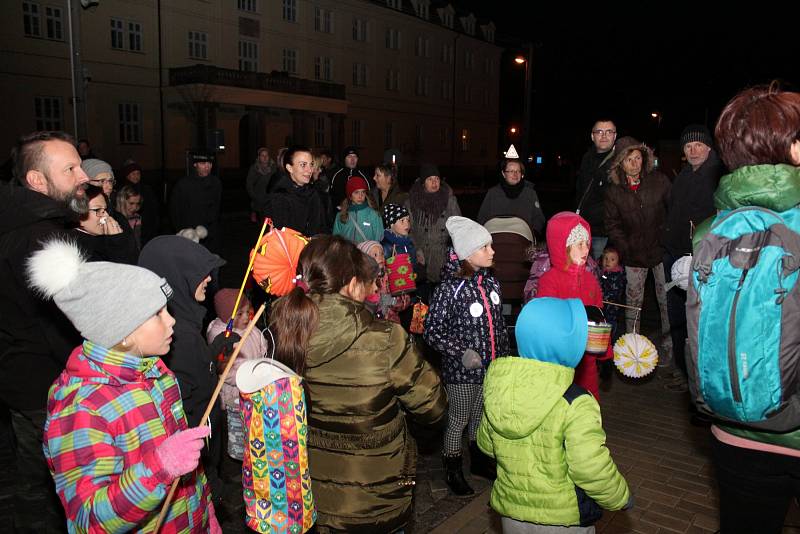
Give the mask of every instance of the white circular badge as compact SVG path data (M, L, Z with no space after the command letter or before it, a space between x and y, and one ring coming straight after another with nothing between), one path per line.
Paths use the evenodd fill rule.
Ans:
M469 310L471 315L476 318L481 316L483 312L483 307L480 303L476 302L472 304L471 305Z
M490 294L490 298L493 304L495 305L499 305L500 303L500 298L496 291L491 291Z

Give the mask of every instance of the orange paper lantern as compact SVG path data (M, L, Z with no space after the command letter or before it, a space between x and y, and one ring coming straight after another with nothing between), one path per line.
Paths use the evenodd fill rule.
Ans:
M299 255L308 242L308 238L295 230L286 227L278 229L273 227L260 241L256 249L251 251L251 256L255 254L252 273L255 280L266 292L278 296L284 296L296 286L296 274Z

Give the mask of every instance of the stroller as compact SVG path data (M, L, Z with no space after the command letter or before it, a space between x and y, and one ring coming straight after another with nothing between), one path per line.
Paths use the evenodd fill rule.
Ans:
M494 260L495 275L501 285L503 297L503 313L509 333L509 339L513 347L515 340L513 329L518 315L523 305L523 290L528 279L531 263L527 255L527 250L535 241L534 235L526 222L521 218L510 216L503 216L490 219L484 225L492 236L495 253Z

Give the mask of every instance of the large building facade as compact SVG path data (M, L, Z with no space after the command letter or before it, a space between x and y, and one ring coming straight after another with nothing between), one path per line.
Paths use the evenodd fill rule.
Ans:
M347 145L360 146L362 161L375 163L383 160L388 148L397 151L404 162L413 165L423 160L463 168L479 168L497 161L499 66L502 49L494 44L495 24L458 11L450 4L415 0L98 0L18 0L11 0L0 28L0 91L3 95L4 125L0 140L8 148L18 135L36 129L62 129L90 139L95 152L115 166L132 157L148 169L183 169L188 148L206 145L209 131L221 131L225 141L217 160L223 168L241 168L253 161L257 147L266 146L273 150L294 143L336 151ZM81 60L78 70L70 60L72 53ZM72 44L71 26L80 39Z

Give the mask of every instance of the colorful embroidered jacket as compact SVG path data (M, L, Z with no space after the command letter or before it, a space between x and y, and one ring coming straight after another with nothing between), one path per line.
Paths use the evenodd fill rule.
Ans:
M69 356L66 368L50 389L48 401L48 413L43 448L59 496L65 508L69 532L151 532L172 480L161 468L155 454L155 448L169 436L187 427L179 390L173 374L158 357L140 357L108 350L86 341ZM207 504L210 500L205 475L201 468L182 478L160 533L208 533Z

